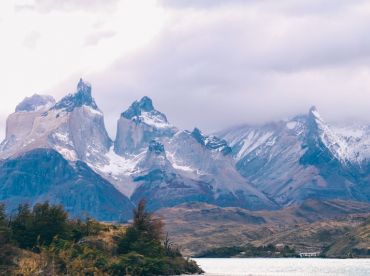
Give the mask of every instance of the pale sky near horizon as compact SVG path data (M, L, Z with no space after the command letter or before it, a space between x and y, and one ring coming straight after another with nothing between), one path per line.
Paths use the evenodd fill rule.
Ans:
M129 106L132 101L146 95L152 98L156 107L166 114L171 123L182 128L190 129L196 126L208 132L243 123L260 123L279 119L306 112L311 105L316 105L324 117L330 121L351 120L370 121L370 0L347 1L341 0L147 0L1 0L0 5L0 72L1 90L0 115L0 134L4 133L6 117L22 99L35 93L52 95L57 99L74 90L79 78L83 77L92 84L94 97L104 113L107 127L113 139L118 115Z

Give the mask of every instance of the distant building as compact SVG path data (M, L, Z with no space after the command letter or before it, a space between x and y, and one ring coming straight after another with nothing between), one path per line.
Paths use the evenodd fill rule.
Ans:
M299 253L299 255L301 258L305 258L318 257L320 256L321 252L301 252L303 253Z

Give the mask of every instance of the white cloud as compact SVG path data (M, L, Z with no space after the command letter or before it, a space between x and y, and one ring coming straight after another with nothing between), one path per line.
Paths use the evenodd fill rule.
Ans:
M4 116L24 97L38 91L60 97L73 89L78 78L82 76L92 82L96 100L105 113L110 133L114 134L115 122L119 115L132 101L145 95L151 96L159 109L166 113L173 123L184 128L191 128L196 125L208 132L242 122L259 123L303 112L311 105L316 104L328 120L342 120L349 118L368 120L370 116L370 30L370 5L369 1L321 0L268 0L228 1L224 0L200 1L172 0L144 1L54 1L40 0L19 2L16 9L9 1L0 2L0 32L2 36L0 74L4 79L2 86L4 104L0 105L0 116ZM33 43L25 43L35 32L40 33Z
M60 96L53 88L66 79L77 74L82 76L103 70L118 58L127 55L148 43L161 29L165 19L162 8L157 6L154 0L124 1L56 1L39 0L35 1L12 1L6 0L0 2L0 33L1 37L0 54L0 68L2 99L2 104L0 108L0 116L8 114L14 110L14 106L26 96L35 93L48 93Z
M219 1L220 3L211 9L205 9L205 4L185 7L183 3L175 8L170 7L172 19L157 38L149 45L129 58L117 60L116 64L104 72L93 76L94 82L103 84L108 97L99 99L102 106L118 115L131 101L144 95L151 96L172 122L184 128L191 128L196 125L208 131L212 131L235 124L244 123L260 123L306 112L311 105L317 105L325 117L332 121L352 118L366 120L370 117L369 103L370 99L370 37L368 28L370 21L370 6L365 2L360 1L353 4L342 1L334 1L339 5L330 7L322 1L278 1L244 1ZM112 98L119 99L114 102L107 100Z

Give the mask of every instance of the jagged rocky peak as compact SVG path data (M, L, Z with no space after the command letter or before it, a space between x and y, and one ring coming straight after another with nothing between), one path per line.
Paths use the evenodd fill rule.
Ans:
M205 137L202 132L198 128L194 128L194 129L191 133L191 134L200 144L204 145L205 143Z
M317 125L319 125L326 124L323 118L319 112L316 106L312 106L309 110L308 117L309 122L313 122Z
M225 155L230 154L232 150L231 148L226 141L217 137L213 135L207 136L202 133L198 128L194 128L194 129L191 134L194 139L199 143L207 148L207 149L219 151L223 153Z
M149 142L149 146L148 148L149 152L152 152L158 155L165 153L164 145L161 143L157 141L153 140Z
M140 172L146 172L159 169L163 171L168 171L172 168L171 164L167 158L165 150L164 145L158 141L154 140L151 140L148 145L146 153L144 157L137 163L135 171Z
M117 124L117 133L115 141L115 152L120 155L138 153L146 150L151 140L163 141L162 140L173 136L178 130L168 122L166 116L162 113L154 108L152 100L148 97L144 96L141 100L133 102L127 110L121 114Z
M139 101L133 102L131 106L125 111L121 115L123 118L134 121L136 123L144 123L151 126L159 128L166 127L169 125L167 118L164 114L155 109L152 101L149 97L145 96Z
M81 77L77 85L77 91L82 91L82 92L87 94L91 96L91 84L87 82L83 81L83 80Z
M312 118L316 118L321 120L321 116L316 106L312 106L309 110L308 116Z
M328 129L328 126L323 119L320 114L316 106L312 106L309 110L307 117L307 125L309 132L314 133L320 132L320 133Z
M30 97L26 97L23 101L16 106L16 112L31 112L39 110L44 108L46 109L52 107L55 103L55 99L51 96L47 95L43 95L35 94L34 95Z
M73 110L74 108L84 106L88 106L98 111L98 107L91 93L91 85L87 82L83 81L82 77L78 82L77 87L77 91L74 93L66 96L57 103L54 108L57 109L63 109L69 112Z
M324 135L335 136L335 135L332 131L330 126L329 125L323 118L320 114L318 110L315 106L312 106L309 111L307 118L308 128L311 133L319 134L320 136ZM334 136L330 138L334 139Z
M139 101L137 101L133 102L131 106L126 111L121 114L123 118L132 119L141 115L142 115L143 112L150 112L154 110L153 102L152 101L149 97L145 96Z

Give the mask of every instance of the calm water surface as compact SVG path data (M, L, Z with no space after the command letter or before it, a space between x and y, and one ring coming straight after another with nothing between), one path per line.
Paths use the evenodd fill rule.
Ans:
M243 259L221 259L223 258L213 259L204 258L195 260L202 268L206 273L206 275L245 275L262 276L269 275L290 276L295 275L304 276L309 275L342 276L346 275L353 276L370 276L370 259L321 259L317 258L307 259L298 259L300 258L290 259L286 258L282 259L249 258Z

